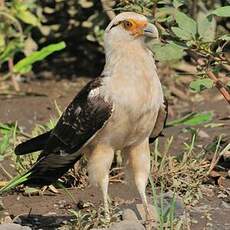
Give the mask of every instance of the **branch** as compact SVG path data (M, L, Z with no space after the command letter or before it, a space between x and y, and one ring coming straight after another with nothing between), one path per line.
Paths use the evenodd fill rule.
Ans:
M116 15L112 9L112 8L109 3L109 0L101 0L102 7L103 9L106 13L110 20L112 20Z
M226 88L223 82L219 79L218 75L216 75L209 69L207 69L206 72L208 77L212 80L213 80L215 86L223 96L228 103L230 104L230 94L228 90ZM205 64L203 60L197 54L190 50L186 50L189 55L196 61L198 65L202 65L201 66Z
M224 83L216 77L214 73L210 70L208 70L207 73L208 77L214 81L215 86L224 97L229 104L230 104L230 95L226 88L225 87Z
M10 74L11 80L16 91L17 92L21 91L20 90L19 84L18 83L15 78L15 76L13 71L14 63L13 65L13 60L14 59L10 58L8 60L8 66Z

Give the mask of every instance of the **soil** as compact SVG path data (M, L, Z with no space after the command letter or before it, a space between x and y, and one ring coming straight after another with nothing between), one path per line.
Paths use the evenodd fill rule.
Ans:
M56 101L62 111L69 103L75 95L89 79L85 78L80 78L71 82L66 80L54 81L34 81L27 83L21 83L22 92L28 92L23 95L4 95L0 93L0 122L4 123L8 123L17 121L19 126L22 127L25 132L30 133L35 124L44 124L52 117L57 115L54 101ZM24 214L27 215L37 215L41 218L48 214L55 214L57 218L61 216L68 219L69 217L69 209L74 207L81 201L86 202L90 201L97 205L101 203L101 195L96 188L88 187L83 190L71 188L70 191L74 197L75 202L60 189L58 195L47 191L43 195L31 196L25 196L21 194L9 194L3 197L3 202L4 206L11 218ZM198 98L192 102L178 100L178 103L170 106L169 120L171 120L193 111L214 111L214 118L213 123L222 123L224 126L213 128L208 128L200 127L201 135L199 137L200 148L202 148L217 136L224 134L229 137L230 133L229 115L230 110L227 104L215 90L210 93L205 93L202 101ZM210 194L204 194L204 196L195 207L187 207L190 212L192 220L191 229L230 229L230 197L220 197L218 185L215 185L217 192L214 192L210 198ZM109 192L111 196L112 200L116 200L120 203L131 202L140 203L140 200L136 192L125 185L120 183L115 183L110 185ZM161 147L168 136L174 135L174 144L172 149L172 153L181 154L183 143L192 136L188 132L184 132L183 126L165 128L164 133L165 137L160 138ZM10 160L5 160L2 164L14 175L14 169L10 166ZM224 188L229 188L230 182L229 176L225 178ZM6 175L0 171L0 180L7 180Z

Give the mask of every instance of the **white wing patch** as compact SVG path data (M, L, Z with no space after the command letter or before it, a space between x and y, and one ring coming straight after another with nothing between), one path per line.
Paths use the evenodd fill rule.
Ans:
M92 98L100 95L100 91L99 87L96 88L90 91L89 95L88 93L88 98Z

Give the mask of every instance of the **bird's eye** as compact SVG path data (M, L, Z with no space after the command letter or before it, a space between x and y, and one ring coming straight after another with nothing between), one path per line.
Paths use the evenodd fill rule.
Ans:
M125 20L124 22L123 20L123 25L125 29L130 29L133 25L133 23L127 20Z

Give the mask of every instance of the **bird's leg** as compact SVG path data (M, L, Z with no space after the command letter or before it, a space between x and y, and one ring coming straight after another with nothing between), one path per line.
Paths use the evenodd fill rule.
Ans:
M134 180L134 182L140 195L142 202L144 208L146 221L150 220L151 218L150 212L149 212L147 200L145 192L149 174L150 170L150 152L148 140L145 140L145 141L138 145L139 146L131 147L126 151L128 155L127 158L127 165Z
M99 186L102 192L104 205L105 213L105 217L109 222L110 218L109 211L108 192L109 176L109 171L113 160L114 154L114 152L112 148L104 145L99 145L94 148L94 150L87 156L89 157L88 168L90 182L95 185Z
M100 188L102 192L104 205L105 216L106 220L108 220L109 222L110 218L109 205L108 193L108 189L109 177L107 174L104 179L100 182L99 182L100 184Z

